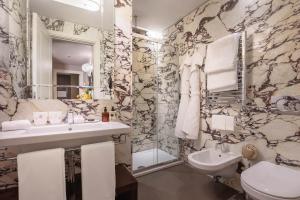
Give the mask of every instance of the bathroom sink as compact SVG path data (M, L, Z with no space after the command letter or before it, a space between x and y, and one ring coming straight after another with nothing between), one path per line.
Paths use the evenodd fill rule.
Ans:
M14 131L0 132L0 146L11 146L27 144L33 144L38 143L59 141L66 140L81 139L94 137L114 135L127 134L131 132L131 128L123 123L117 122L97 122L93 123L73 124L66 124L51 125L39 126L34 126L28 130L20 130Z
M188 160L189 164L205 173L216 176L220 176L229 177L233 175L234 174L237 167L238 162L242 159L242 155L236 154L232 152L225 152L225 153L217 149L206 149L192 153L188 155Z

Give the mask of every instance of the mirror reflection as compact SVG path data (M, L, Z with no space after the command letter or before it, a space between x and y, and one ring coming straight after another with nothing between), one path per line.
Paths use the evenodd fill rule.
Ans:
M58 86L54 88L54 98L61 99L74 99L78 98L87 99L91 99L92 97L91 89L93 85L93 49L91 45L54 39L52 42L53 83L53 85ZM80 88L75 86L83 86Z
M29 0L29 13L30 19L29 28L30 32L29 35L31 43L31 54L30 73L33 98L44 99L50 99L54 98L61 99L84 99L82 100L105 98L110 95L111 89L112 63L108 64L106 58L114 56L106 54L113 52L111 49L113 42L111 39L113 35L114 13L114 9L113 0L87 0L81 1L63 0ZM109 36L109 42L106 41ZM109 45L110 48L105 47Z

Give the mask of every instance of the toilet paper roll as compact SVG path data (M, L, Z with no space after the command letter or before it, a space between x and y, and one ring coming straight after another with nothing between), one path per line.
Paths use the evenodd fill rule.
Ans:
M249 160L254 160L257 156L257 149L254 145L250 144L246 144L244 147L243 145L242 152L243 157Z

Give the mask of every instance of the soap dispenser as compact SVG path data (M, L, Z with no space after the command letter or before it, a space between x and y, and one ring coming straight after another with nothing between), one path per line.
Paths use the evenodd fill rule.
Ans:
M114 106L112 106L110 113L110 121L116 121L116 112Z
M102 122L109 122L109 112L107 111L107 107L104 107L104 112L102 114Z

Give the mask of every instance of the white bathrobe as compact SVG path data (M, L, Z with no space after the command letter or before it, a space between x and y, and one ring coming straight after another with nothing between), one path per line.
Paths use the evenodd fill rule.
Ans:
M186 135L187 140L188 139L194 139L192 140L198 139L198 135L200 127L200 103L201 99L200 94L200 71L198 66L194 65L191 67L190 86L191 95L186 112L186 115L184 119L182 130Z
M191 59L191 65L182 65L181 72L182 72L181 83L181 99L180 103L175 131L175 135L180 138L197 139L200 127L200 103L201 99L200 88L200 70L199 68L203 63L206 47L202 46L195 51L193 56Z
M175 130L175 136L179 137L180 138L185 138L185 134L182 130L183 125L185 116L186 116L186 113L190 98L190 81L189 83L190 75L191 57L190 57L187 55L180 68L181 76L181 98L178 112L176 125Z

